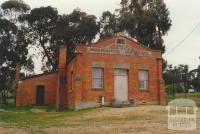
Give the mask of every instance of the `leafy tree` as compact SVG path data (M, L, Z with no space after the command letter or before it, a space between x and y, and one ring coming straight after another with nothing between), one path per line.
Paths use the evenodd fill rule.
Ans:
M153 49L162 50L163 53L165 50L165 46L164 48L162 36L166 34L169 29L171 25L171 21L169 17L169 12L165 4L162 0L154 0L153 2L149 0L150 1L142 0L122 0L121 5L120 16L121 14L121 28L125 30L127 30L131 37L135 37L139 42Z
M110 11L104 11L102 14L101 18L100 19L100 29L101 27L100 35L100 39L107 38L105 37L110 37L116 33L119 32L119 25L116 15L111 13Z
M6 18L7 16L8 20L14 23L17 23L19 15L27 13L30 9L29 5L28 5L21 0L8 0L1 4L2 13Z
M197 69L194 69L189 72L191 80L191 83L196 90L199 91L200 91L200 67L199 65Z
M111 13L107 12L103 13L100 23L104 27L102 32L104 36L103 38L107 36L108 37L115 34L115 33L119 31L123 31L127 33L132 37L135 38L141 43L148 47L153 49L160 50L164 53L165 49L164 42L162 38L167 32L170 28L171 24L171 20L169 17L169 12L163 0L154 0L152 3L152 0L121 0L121 8L116 10L119 14L117 16L113 16ZM107 21L109 19L113 21Z
M24 44L19 45L18 42L22 42L16 37L22 36L18 32L17 26L7 20L3 19L0 19L0 25L2 26L0 29L0 81L1 79L0 85L0 89L1 97L3 100L4 104L7 104L6 99L8 91L12 86L12 81L14 80L15 76L15 67L16 63L20 63L22 66L22 68L27 70L32 71L33 67L33 64L31 58L28 58L28 51L27 46L28 45ZM9 84L8 82L9 80Z
M75 45L78 43L82 43L86 44L92 42L99 30L99 27L96 21L96 17L92 15L88 15L84 12L82 12L79 10L74 10L71 14L65 15L59 15L56 9L52 7L48 6L49 7L43 7L32 9L30 13L25 15L21 16L21 21L28 24L28 26L30 29L30 38L36 42L32 43L37 46L41 50L43 58L43 66L42 70L45 71L53 71L57 69L58 59L58 51L59 45L66 45L68 48L68 58L72 57L74 53Z
M52 33L54 32L58 18L58 14L57 9L54 8L50 6L46 7L44 7L36 8L32 9L29 14L22 15L20 18L21 22L25 23L28 25L29 31L29 38L34 41L32 44L37 46L37 48L41 50L43 58L42 57L43 63L43 69L44 71L49 69L50 70L55 70L57 66L55 63L53 58L52 57L53 53L54 55L53 51L55 48L55 47L50 41L52 37Z
M53 42L59 44L64 44L67 46L68 50L68 58L69 58L73 57L74 53L75 45L78 43L86 44L90 43L94 40L96 36L99 31L99 25L96 20L96 17L93 15L89 15L84 12L80 11L80 9L75 9L73 12L67 15L64 15L60 16L60 18L58 22L57 27L53 35Z
M173 93L174 99L175 97L175 93L177 92L181 92L179 93L186 91L187 87L188 89L189 84L188 83L188 79L186 78L189 78L188 71L188 65L182 65L182 64L177 67L176 66L168 65L163 75L163 77L167 86L167 93Z
M4 106L8 103L7 102L8 93L10 93L12 89L15 77L15 65L18 63L22 64L21 65L23 70L25 71L31 72L33 69L33 64L32 60L30 56L28 56L28 43L29 43L27 39L23 28L18 24L17 23L18 18L13 19L9 20L10 19L7 15L11 13L20 15L20 11L19 10L21 5L22 7L22 1L18 2L18 1L14 2L10 1L7 1L1 5L1 9L0 26L0 66L0 98L3 102ZM7 13L7 11L11 11ZM18 13L14 12L17 11Z
M184 65L182 64L177 67L176 68L172 66L168 66L165 72L164 73L164 78L166 82L167 85L170 85L174 83L181 85L185 92L189 92L187 91L189 88L193 88L197 90L198 91L199 91L200 85L200 66L196 69L190 70L189 72L189 68L188 65Z
M166 69L164 74L163 75L164 79L166 83L166 84L179 83L181 80L181 73L179 69L180 68L175 66L169 65L168 65Z

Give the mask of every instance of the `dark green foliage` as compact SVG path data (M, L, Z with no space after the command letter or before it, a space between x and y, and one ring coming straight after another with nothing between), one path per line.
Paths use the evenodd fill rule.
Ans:
M180 85L179 83L175 83L173 86L173 84L167 85L166 90L166 92L168 95L173 94L173 90L175 90L175 93L183 93L184 91L184 90Z
M59 17L59 20L58 20L56 29L53 35L53 39L51 40L53 43L60 44L64 44L67 46L68 50L68 59L70 59L74 54L75 45L79 43L83 44L87 44L92 42L99 31L99 26L94 15L89 15L84 12L83 12L78 9L76 9L71 13L67 15L63 15Z
M16 23L18 20L18 16L25 13L30 10L30 9L29 5L28 5L21 0L8 0L1 4L2 14L3 14L5 18L6 16L9 20L10 21L14 23Z
M28 6L21 1L7 1L1 5L2 10L1 8L0 27L0 98L3 103L4 107L7 103L7 100L9 96L14 95L13 89L14 90L15 69L16 64L19 63L21 64L22 68L24 71L31 72L33 69L33 64L32 60L30 56L28 56L28 47L29 41L26 37L26 30L22 25L16 24L18 22L18 18L17 18L20 14L24 13ZM16 18L11 17L11 18L7 15L12 14Z
M163 76L166 83L167 84L179 83L180 81L180 74L181 72L175 67L171 67L173 66L169 65L166 70L166 71Z
M51 38L53 33L56 28L56 24L58 19L58 14L57 9L56 9L49 6L48 7L44 7L36 8L32 9L30 13L20 16L20 21L24 23L28 24L29 32L29 38L34 41L32 44L33 45L37 45L37 48L42 50L43 62L43 69L44 71L49 69L50 70L55 70L57 66L52 58L53 53L56 46L54 44L50 43Z
M165 51L165 47L163 45L163 41L162 36L164 36L169 29L171 25L171 21L169 17L169 12L165 4L162 0L156 0L152 3L148 1L138 0L131 0L130 4L127 3L126 2L124 6L121 7L128 7L128 11L125 11L121 10L120 13L122 17L122 22L124 21L126 22L124 26L123 22L121 27L125 30L127 30L131 37L135 37L138 41L146 46L151 48L153 49Z
M200 66L197 67L199 68L190 71L189 73L191 78L191 81L190 81L194 88L198 91L200 91Z
M151 2L147 0L122 0L121 3L121 8L117 10L118 14L119 15L114 15L108 12L104 12L102 15L100 22L102 30L101 34L101 38L109 37L120 31L122 31L128 33L131 37L135 38L141 43L148 47L156 50L160 50L164 53L165 49L164 42L162 38L167 32L170 28L171 24L171 20L169 17L169 12L165 4L162 0L154 0L154 2Z
M32 9L30 13L22 16L21 15L20 19L22 22L27 23L30 30L29 34L30 32L29 38L31 38L35 41L32 45L37 45L37 47L41 50L43 58L43 66L42 70L45 71L54 71L57 69L58 59L58 51L59 45L66 45L68 49L68 58L69 58L73 57L74 53L75 45L78 43L85 43L83 44L91 43L92 41L95 37L99 30L99 27L96 21L96 17L92 15L88 15L84 12L82 12L79 10L74 10L71 14L65 15L59 15L56 9L52 7L48 6L49 7L44 7L36 8Z
M188 65L182 65L182 64L177 67L172 67L172 65L168 66L166 69L166 70L163 75L165 81L167 85L171 85L171 89L172 88L172 84L176 84L183 85L182 87L185 89L181 90L187 92L187 90L191 88L194 89L196 89L196 91L199 91L200 87L200 66L196 69L194 69L190 71L189 72L189 68Z
M112 13L108 11L104 11L102 14L101 18L100 19L100 26L101 30L100 33L100 37L101 39L113 36L115 33L119 32L119 25L116 17L114 13L113 15Z
M33 64L31 59L28 55L27 43L19 37L22 37L23 31L18 29L18 27L13 23L12 23L5 19L1 19L0 17L0 25L3 27L0 27L0 89L1 97L6 105L6 97L8 96L8 92L12 87L13 82L15 74L15 67L16 63L20 63L24 69L27 69L28 71L32 71L33 67Z
M1 8L4 10L14 10L16 12L26 12L27 10L31 10L30 9L29 5L28 5L21 0L10 0L8 1L7 1L3 3L2 2Z

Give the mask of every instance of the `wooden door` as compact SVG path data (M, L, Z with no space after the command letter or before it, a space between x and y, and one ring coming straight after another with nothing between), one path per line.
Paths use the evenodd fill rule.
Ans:
M36 104L39 105L44 105L44 86L43 85L39 85L37 86L36 87Z
M115 69L114 83L115 99L118 101L128 101L128 70L124 69Z

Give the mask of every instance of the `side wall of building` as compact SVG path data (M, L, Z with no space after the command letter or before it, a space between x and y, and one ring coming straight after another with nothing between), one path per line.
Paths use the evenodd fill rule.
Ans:
M56 104L56 98L57 80L57 73L50 73L52 74L47 74L30 78L23 80L19 81L18 84L18 88L16 94L16 105L18 106L23 105L27 105L36 104L36 86L41 85L45 86L44 87L44 104Z

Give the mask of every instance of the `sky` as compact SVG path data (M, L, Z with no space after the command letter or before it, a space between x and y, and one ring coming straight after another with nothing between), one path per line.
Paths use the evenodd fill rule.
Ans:
M199 60L200 52L200 24L197 25L200 21L200 0L164 0L168 8L170 13L170 17L172 20L172 25L169 31L165 37L164 36L164 40L166 47L166 53L162 56L169 62L167 63L175 65L184 64L188 64L191 70L200 65L200 58ZM42 6L46 6L50 5L56 8L60 14L67 14L72 12L74 8L79 8L83 11L87 12L89 14L93 14L99 18L101 16L102 12L108 10L112 12L121 5L119 4L121 0L23 0L33 8ZM36 73L42 72L40 70L41 64L38 59L35 58L36 63L35 68ZM170 53L168 53L179 44L180 46ZM184 40L187 36L189 37L181 44L179 43ZM198 26L195 29L192 33L191 32L196 25ZM5 1L6 0L0 0L0 4ZM188 35L190 33L190 37Z

